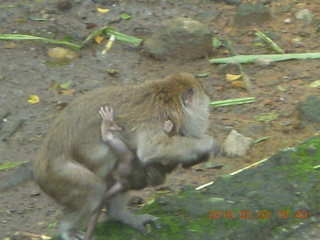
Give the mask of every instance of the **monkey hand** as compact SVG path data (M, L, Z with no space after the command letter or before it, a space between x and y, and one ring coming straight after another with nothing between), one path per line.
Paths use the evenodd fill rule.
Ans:
M210 140L210 142L209 146L211 146L211 150L209 152L205 152L197 157L196 159L193 159L187 162L182 163L182 167L185 168L189 168L197 164L207 161L210 157L210 152L215 156L219 154L220 150L220 144L218 141L211 137L207 136ZM212 140L212 144L211 142Z
M116 124L113 120L113 108L111 108L109 109L106 105L105 108L103 107L100 108L99 113L102 118L102 125L106 126L105 127L105 131L122 131L123 129Z

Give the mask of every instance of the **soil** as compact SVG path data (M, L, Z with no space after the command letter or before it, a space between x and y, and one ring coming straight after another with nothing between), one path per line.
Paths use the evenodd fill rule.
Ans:
M222 169L212 169L199 165L190 170L179 169L169 176L165 186L175 191L188 184L198 186L214 180L220 175L230 173L267 157L281 149L297 145L308 138L319 134L319 127L304 124L298 117L297 110L298 104L310 95L320 96L319 88L309 88L309 84L319 79L320 63L316 60L294 60L279 62L267 67L260 67L253 64L242 64L243 69L250 78L251 86L250 91L236 86L227 81L219 65L211 65L208 59L231 56L226 47L219 48L205 58L193 60L157 60L144 55L139 47L115 42L108 54L100 55L105 45L92 42L85 48L78 52L78 56L67 61L54 62L47 52L58 45L31 41L0 41L0 118L0 157L1 163L30 161L37 152L50 124L60 112L60 107L87 91L106 85L123 85L140 83L146 80L161 78L171 74L184 71L196 74L210 73L201 80L212 101L242 97L256 97L256 101L250 104L227 107L212 108L210 134L222 143L232 129L236 129L240 133L255 140L268 136L272 137L253 145L245 157L229 158L219 156L210 160L215 165L222 165ZM247 26L238 26L233 22L236 12L236 6L222 1L197 0L187 1L102 1L76 0L72 1L42 0L38 1L28 0L14 1L2 0L0 6L0 34L9 33L26 34L61 39L66 36L80 42L96 29L107 25L123 33L143 38L149 37L160 24L164 20L180 16L186 16L197 20L204 11L210 9L218 10L220 14L217 19L205 22L219 40L230 38L239 54L274 54L266 45L258 45L253 30L272 33L277 44L288 53L320 52L319 35L317 28L320 6L313 0L273 0L269 5L272 15L271 20L263 24ZM14 232L25 231L30 233L48 235L56 232L56 220L59 215L58 206L40 191L34 182L0 195L0 240L9 237L14 238ZM312 11L314 21L310 23L295 19L294 13L306 8ZM255 117L262 113L273 112L279 113L278 119L268 122L260 122ZM143 197L146 202L155 190L148 188L132 194ZM57 91L57 86L72 81L68 91ZM40 102L32 104L28 102L30 94L40 96ZM124 12L131 14L132 18L128 20L122 20L119 16ZM108 13L97 12L96 6L111 9ZM119 73L115 75L108 74L106 69L116 69ZM9 170L0 172L2 180ZM289 24L284 21L291 18Z

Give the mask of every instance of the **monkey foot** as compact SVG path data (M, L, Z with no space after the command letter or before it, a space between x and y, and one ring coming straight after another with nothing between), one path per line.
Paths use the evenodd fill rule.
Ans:
M81 231L76 231L78 232L73 231L70 231L62 233L62 239L67 240L84 240L85 236L85 233ZM95 239L90 239L93 240Z
M136 220L135 222L131 223L129 223L129 225L143 233L145 233L146 232L145 225L152 222L156 221L158 218L154 216L146 214L142 214L144 215L137 215L135 220Z

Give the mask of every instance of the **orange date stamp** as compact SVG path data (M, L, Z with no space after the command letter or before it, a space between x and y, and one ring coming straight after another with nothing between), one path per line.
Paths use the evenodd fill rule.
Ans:
M295 218L305 219L308 217L308 213L305 211L298 211L293 213L286 211L279 211L273 214L269 211L266 210L262 211L263 210L255 212L249 211L241 211L237 212L231 211L209 211L210 216L207 218L212 219L232 219L236 218L245 219L269 219L273 215L280 219L286 219L294 217Z

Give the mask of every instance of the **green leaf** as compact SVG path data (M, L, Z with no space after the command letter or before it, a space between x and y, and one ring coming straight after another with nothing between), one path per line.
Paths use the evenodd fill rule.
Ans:
M278 85L277 88L279 91L284 92L286 91L286 89L280 85Z
M70 79L68 82L60 85L60 88L65 89L69 88L71 86L72 82Z
M268 123L269 122L270 122L277 119L279 115L279 114L273 111L271 112L265 113L261 113L260 115L253 117L255 118L259 121Z
M316 80L318 81L315 81L309 84L308 87L313 88L320 87L320 80Z
M127 13L123 13L120 15L123 20L127 20L131 18L132 16L129 14Z
M216 49L217 49L222 46L222 43L218 38L214 37L212 39L212 46Z

